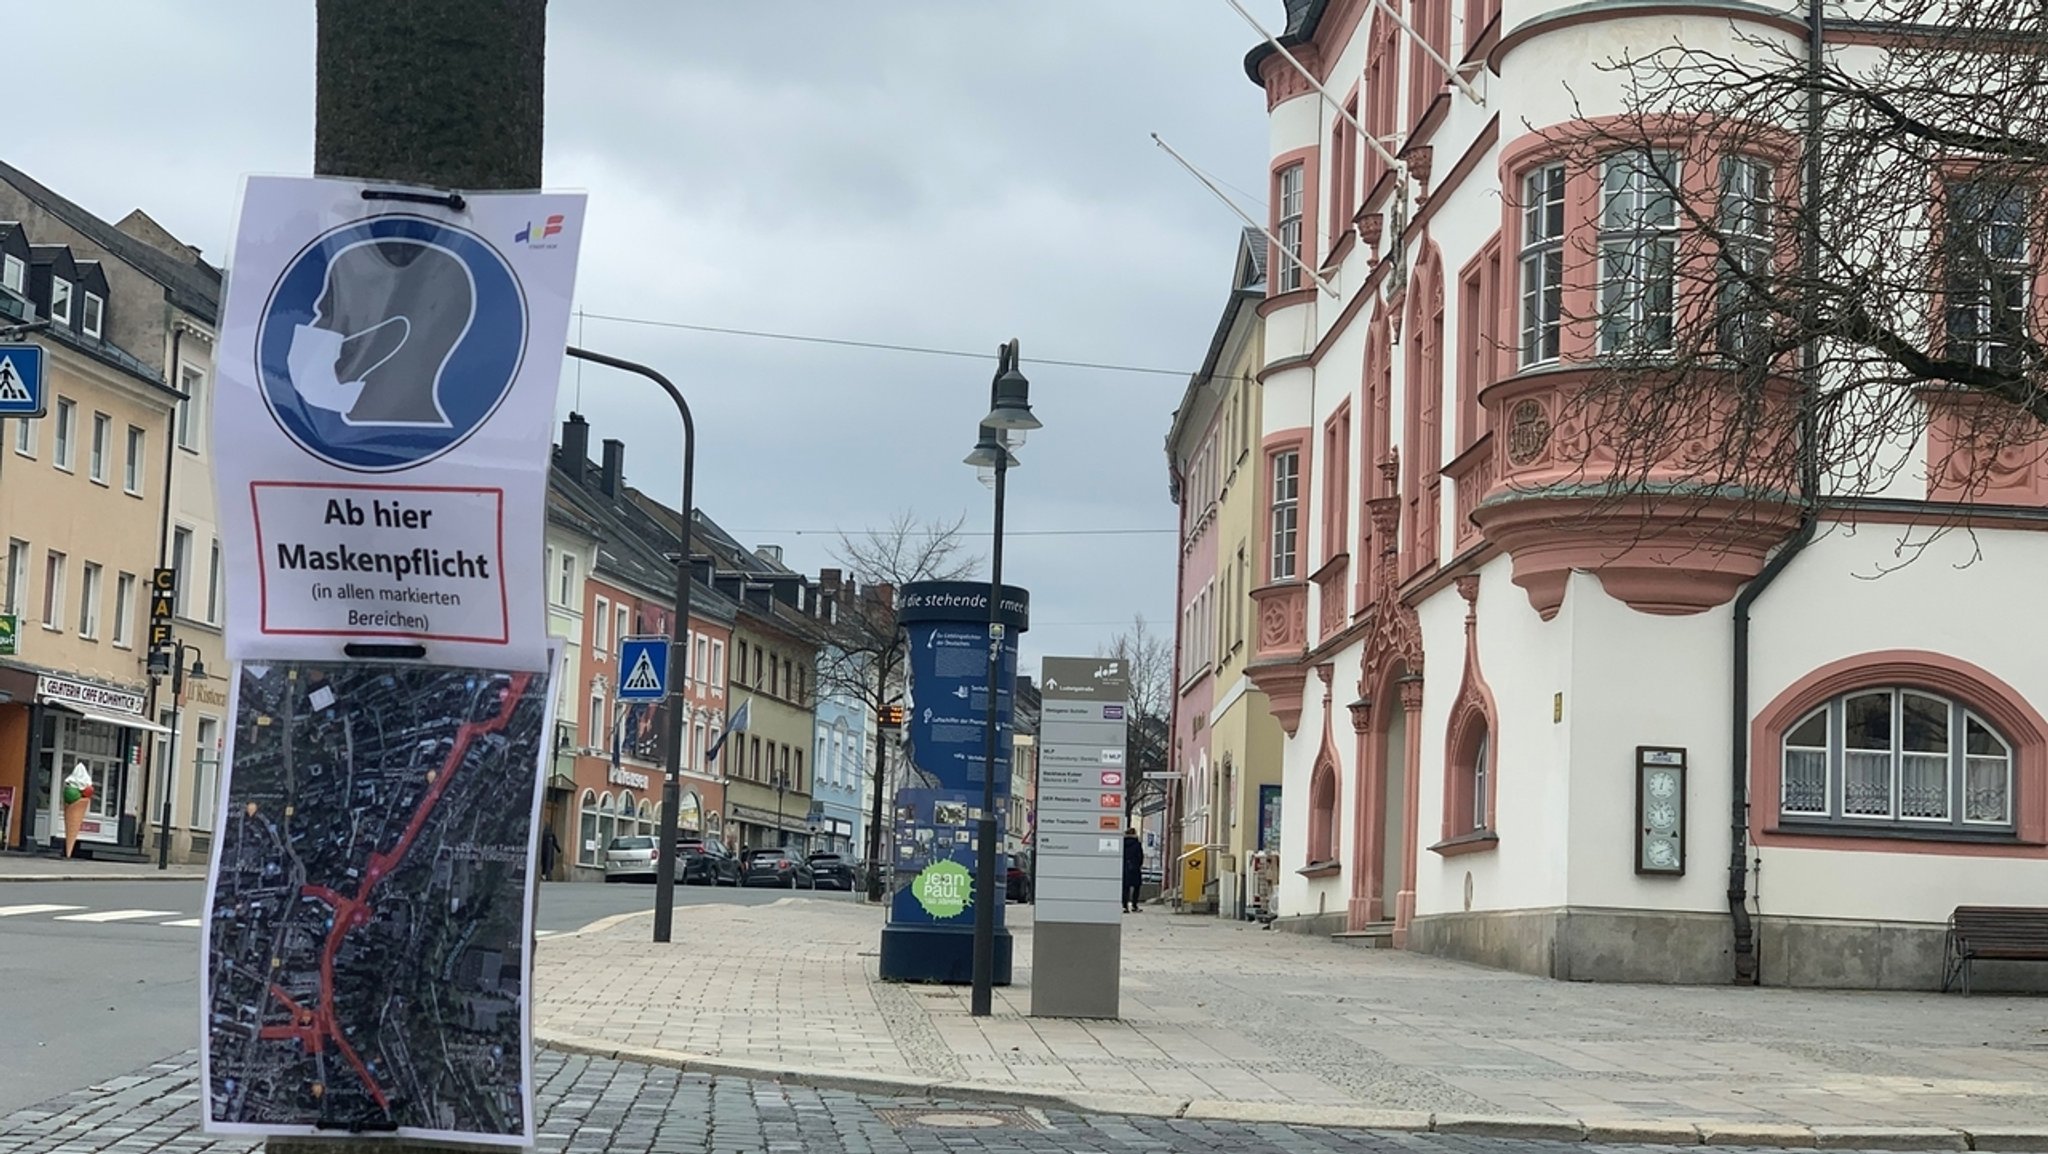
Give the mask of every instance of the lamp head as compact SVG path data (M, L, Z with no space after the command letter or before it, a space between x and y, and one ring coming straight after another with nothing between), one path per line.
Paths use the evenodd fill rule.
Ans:
M1006 469L1017 467L1020 463L1016 457L1008 451L1004 443L1001 431L990 423L982 423L979 438L973 450L963 459L965 464L991 472L1000 464Z
M995 380L992 409L983 423L998 430L1029 430L1043 427L1041 421L1032 413L1029 403L1029 382L1013 363Z

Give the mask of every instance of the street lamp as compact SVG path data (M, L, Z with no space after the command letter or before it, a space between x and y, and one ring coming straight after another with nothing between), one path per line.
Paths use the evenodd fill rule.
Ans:
M572 346L566 349L567 356L640 375L661 387L676 406L683 428L680 553L676 566L667 689L666 750L657 860L653 942L664 943L671 941L672 927L681 764L687 726L687 700L683 695L688 684L688 626L691 603L692 569L690 555L694 519L693 488L696 436L693 415L681 391L664 375L645 365Z
M173 785L178 754L177 745L185 678L188 674L184 656L190 648L193 654L189 675L202 680L207 677L203 661L196 648L179 641L172 648L170 674L173 705L171 723L167 739L165 762L163 767L158 854L159 871L167 870L172 821Z
M981 422L979 440L964 462L993 475L993 534L991 578L988 609L989 636L982 805L977 830L971 1001L970 1016L987 1017L992 1011L997 844L996 777L998 758L998 693L1005 641L1000 617L1006 474L1019 463L1008 447L1022 442L1024 431L1043 427L1028 404L1029 382L1018 369L1019 342L1013 339L1000 347L998 370L991 389L991 409Z

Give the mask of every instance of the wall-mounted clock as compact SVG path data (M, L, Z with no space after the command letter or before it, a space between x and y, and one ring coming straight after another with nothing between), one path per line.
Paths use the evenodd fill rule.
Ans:
M1683 876L1685 865L1686 750L1677 748L1641 746L1636 749L1636 802L1635 871L1642 875Z

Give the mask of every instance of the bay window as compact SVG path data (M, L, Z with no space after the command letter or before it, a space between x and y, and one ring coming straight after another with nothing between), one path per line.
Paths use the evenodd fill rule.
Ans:
M1297 565L1300 453L1289 449L1271 456L1271 485L1269 503L1270 580L1276 582L1294 579L1298 573Z
M1611 156L1603 166L1599 241L1600 263L1600 352L1605 353L1665 352L1672 347L1674 287L1678 230L1676 190L1680 163L1672 153L1631 151Z
M1561 163L1542 167L1524 177L1522 189L1521 283L1522 323L1519 363L1528 366L1557 360L1560 354L1565 221L1565 168Z
M1773 168L1751 157L1733 156L1722 161L1718 215L1722 255L1718 301L1717 344L1722 355L1744 361L1758 354L1767 340L1767 307L1758 283L1767 277L1772 253L1771 244Z
M1304 190L1305 166L1298 162L1281 169L1277 176L1278 194L1276 199L1279 209L1276 232L1281 250L1276 282L1279 292L1295 291L1302 287L1304 252L1303 240Z

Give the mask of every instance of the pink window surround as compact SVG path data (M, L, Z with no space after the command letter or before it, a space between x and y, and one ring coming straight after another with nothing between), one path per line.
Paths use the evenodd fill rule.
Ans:
M1918 650L1886 650L1845 658L1817 668L1789 686L1756 714L1751 727L1751 837L1762 847L2048 860L2048 721L2014 687L1979 667L1950 655ZM2012 743L2015 838L1996 841L1945 841L1922 838L1891 838L1875 833L1852 836L1780 832L1777 827L1782 781L1782 744L1785 733L1826 701L1858 689L1895 686L1917 688L1958 700L1992 724Z
M1465 50L1468 55L1479 46L1482 38L1501 16L1502 0L1465 0Z
M1499 324L1510 372L1521 367L1521 266L1523 182L1543 165L1561 164L1565 169L1562 317L1557 364L1586 364L1598 358L1599 300L1599 221L1603 162L1635 145L1677 154L1681 194L1678 263L1675 275L1677 331L1685 336L1712 332L1699 311L1714 307L1715 255L1688 221L1688 212L1712 219L1719 202L1720 159L1736 151L1773 163L1779 220L1796 197L1797 154L1795 140L1771 138L1758 131L1743 132L1739 144L1694 122L1669 117L1633 122L1614 116L1570 122L1525 135L1504 148L1501 159L1503 273ZM1779 259L1790 259L1792 249L1783 246Z
M1377 306L1367 334L1363 389L1367 411L1361 425L1356 489L1362 509L1375 499L1392 495L1392 483L1381 466L1393 455L1390 403L1392 385L1394 306L1384 304ZM1358 561L1354 567L1356 584L1354 599L1361 614L1370 603L1378 569L1388 562L1384 555L1392 543L1382 540L1369 523L1361 524Z
M1311 147L1292 150L1274 157L1270 166L1269 189L1269 229L1276 238L1280 232L1282 206L1281 175L1289 168L1299 164L1302 170L1301 261L1310 270L1319 266L1318 226L1320 222L1319 149ZM1269 243L1269 296L1283 295L1281 269L1291 263L1279 253L1278 245ZM1294 292L1314 292L1314 286L1304 271L1301 275L1302 285Z
M1366 65L1363 82L1364 111L1363 124L1374 137L1386 143L1399 129L1399 63L1398 44L1401 33L1397 25L1375 6L1369 33ZM1373 190L1388 173L1388 166L1378 152L1368 149L1364 157L1363 189Z
M1426 241L1409 291L1408 356L1405 372L1402 496L1406 513L1402 545L1405 561L1401 571L1405 578L1421 571L1435 561L1440 507L1442 453L1440 412L1444 381L1443 364L1445 314L1440 254L1433 242Z
M1257 482L1259 546L1261 551L1260 571L1266 584L1288 580L1303 581L1309 571L1307 563L1306 532L1312 507L1310 478L1312 462L1308 428L1297 428L1268 434L1261 443L1260 474ZM1294 551L1296 571L1292 578L1276 577L1272 569L1272 467L1275 456L1288 451L1298 452L1296 537Z
M1322 533L1321 561L1326 564L1335 557L1349 552L1349 498L1351 483L1352 432L1351 403L1347 398L1323 425L1323 508L1320 522Z
M1409 17L1410 24L1421 37L1421 43L1410 42L1408 105L1413 116L1420 117L1438 95L1445 90L1449 82L1444 70L1421 47L1425 42L1441 57L1448 59L1450 55L1451 0L1412 0Z
M1362 143L1351 123L1358 120L1360 105L1359 87L1354 86L1341 105L1347 115L1333 118L1328 152L1331 190L1327 232L1331 242L1331 254L1335 255L1358 210L1358 166Z
M1497 846L1500 745L1497 707L1480 666L1476 638L1476 607L1480 578L1469 574L1457 579L1457 590L1466 601L1464 670L1446 729L1441 841L1430 849L1445 857L1490 850ZM1474 822L1475 784L1471 767L1483 738L1488 746L1485 782L1485 823Z
M1471 447L1488 428L1484 409L1479 402L1480 392L1500 378L1503 366L1501 276L1501 240L1497 234L1460 273L1460 333L1457 381L1456 447L1460 454Z

